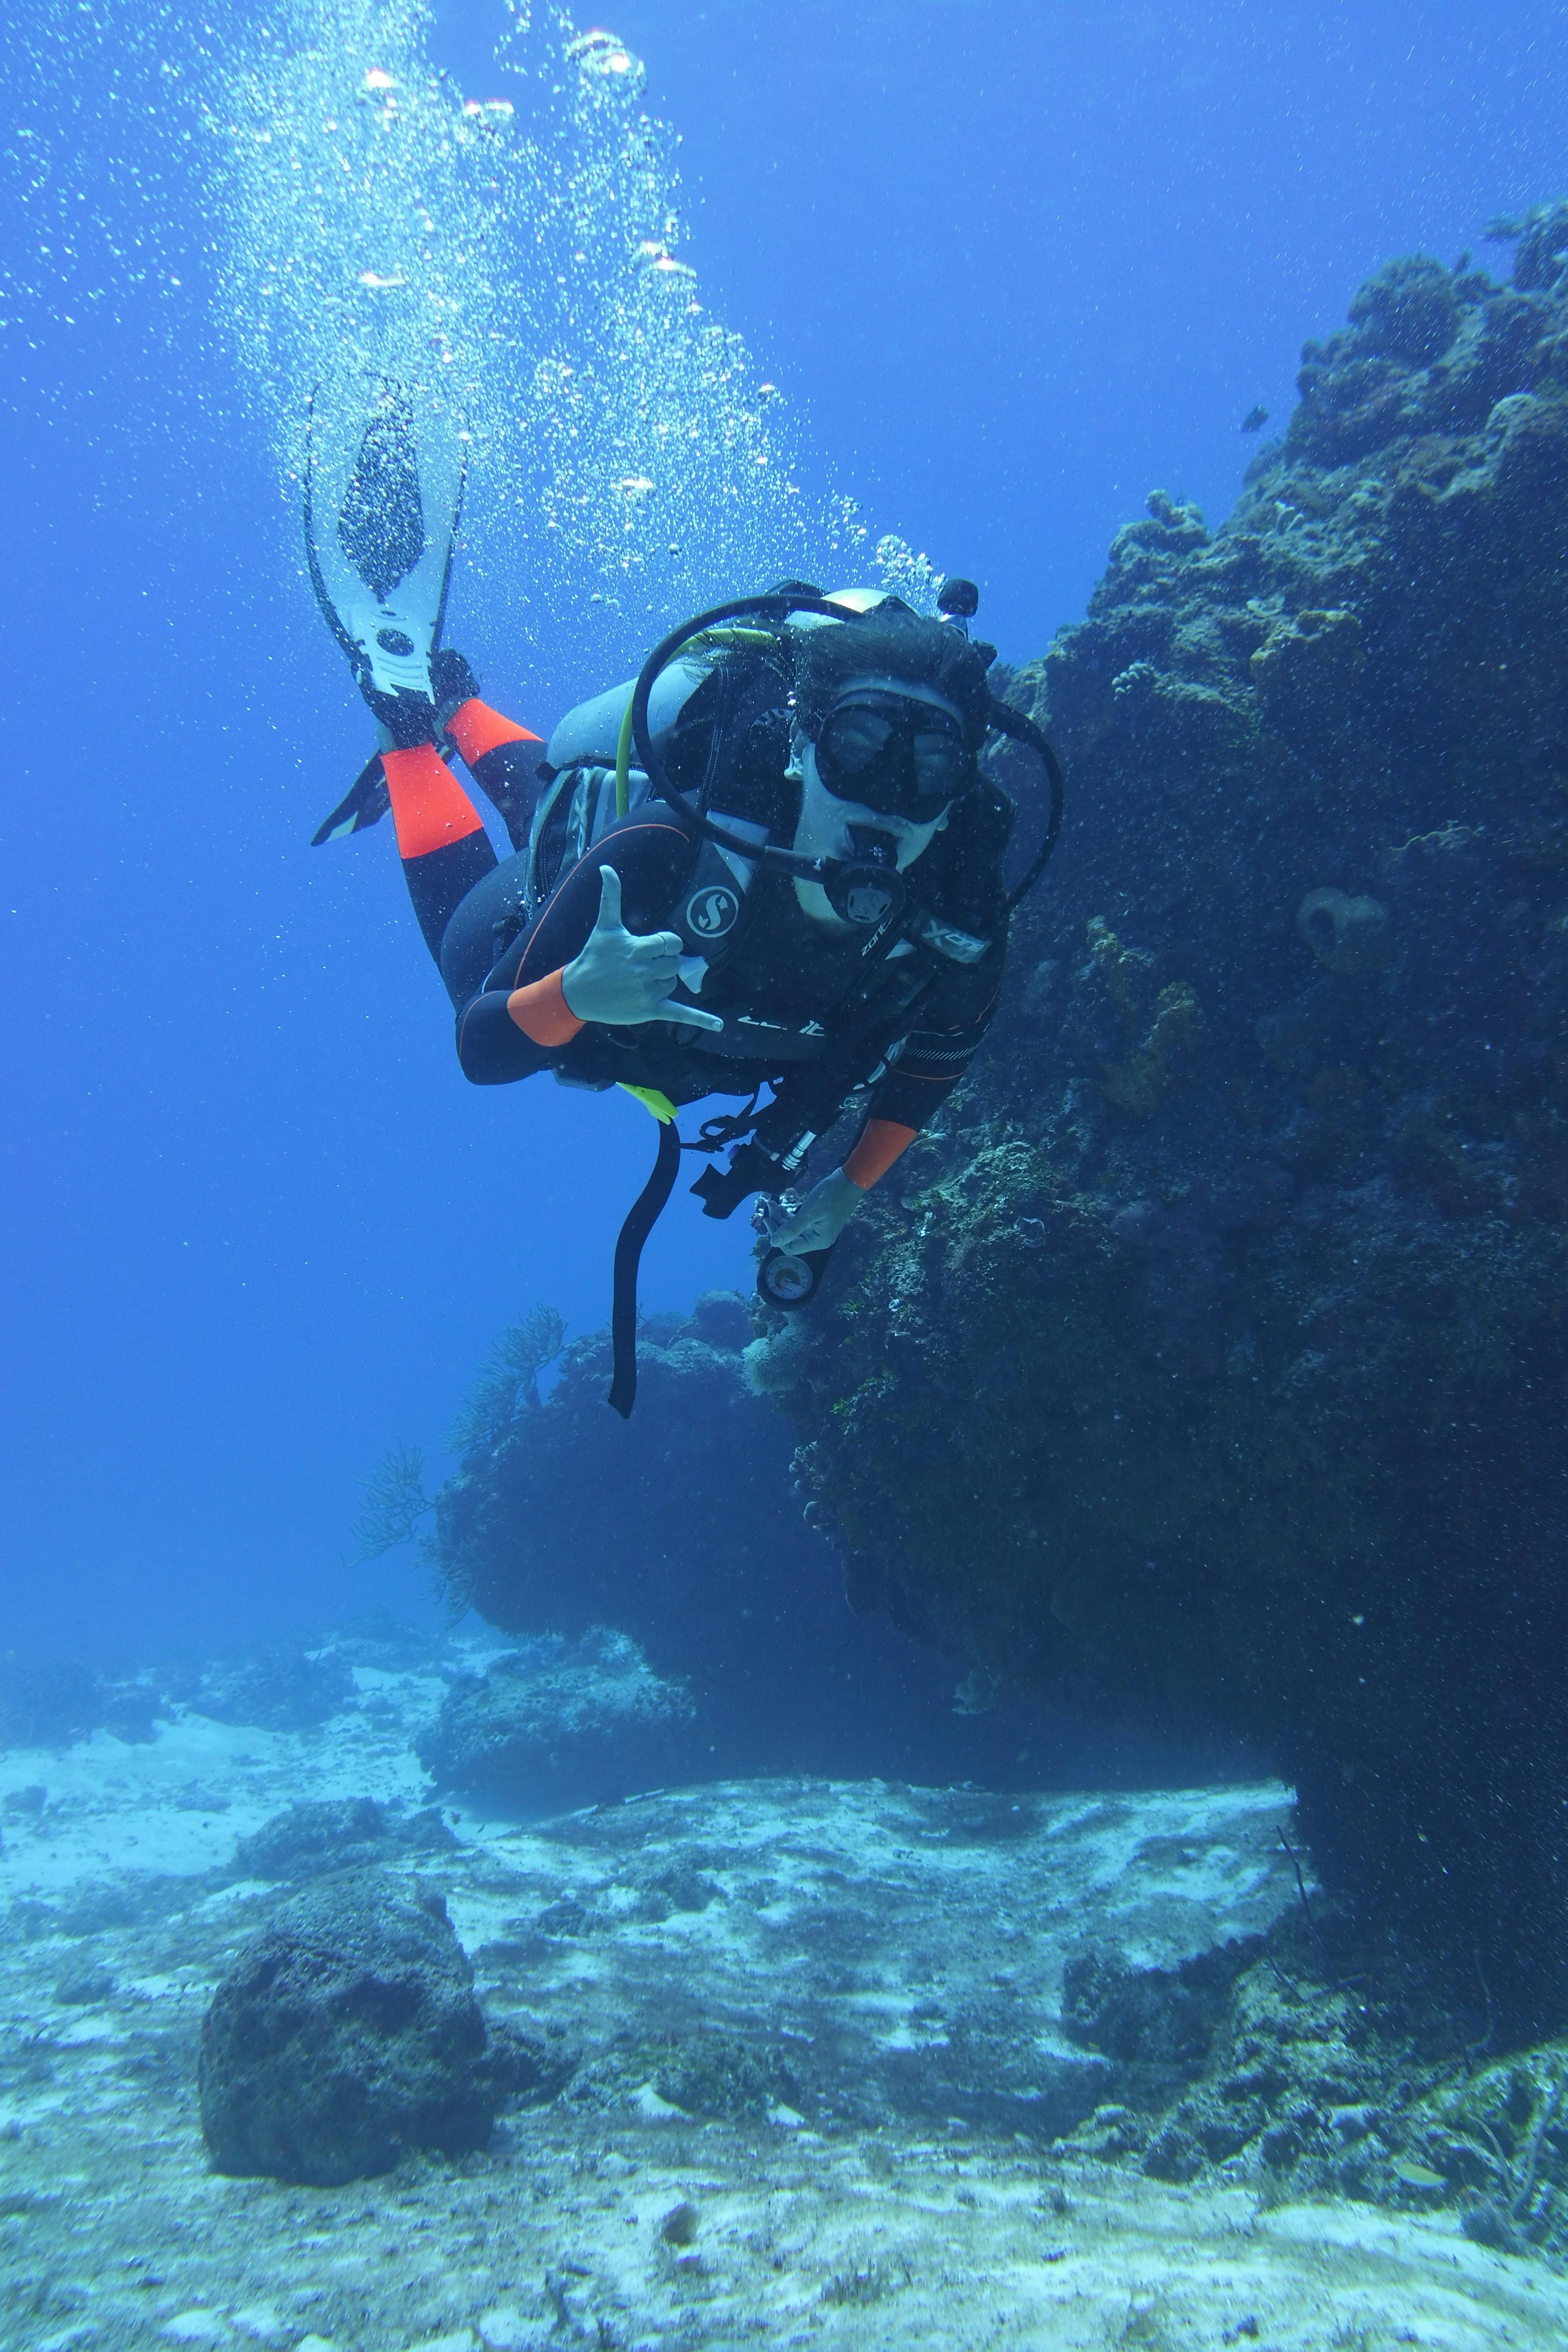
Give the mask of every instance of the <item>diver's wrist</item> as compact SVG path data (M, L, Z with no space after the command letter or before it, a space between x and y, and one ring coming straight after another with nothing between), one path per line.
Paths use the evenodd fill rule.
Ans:
M542 979L513 990L507 998L508 1015L532 1043L548 1050L570 1043L584 1024L564 997L564 970L559 970Z
M914 1139L917 1130L902 1123L873 1116L868 1119L863 1133L843 1164L843 1172L863 1193L876 1184Z
M581 957L563 967L554 975L565 1010L574 1018L581 1019L584 1016L576 1014L569 992L569 985L577 983L581 973Z

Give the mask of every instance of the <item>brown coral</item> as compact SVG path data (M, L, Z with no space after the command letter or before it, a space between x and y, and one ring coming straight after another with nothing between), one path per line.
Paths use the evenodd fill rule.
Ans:
M1101 1084L1106 1098L1135 1118L1148 1118L1180 1082L1184 1054L1195 1039L1201 1021L1196 992L1185 982L1175 982L1162 989L1156 1000L1154 1018L1142 1046L1126 1062L1105 1065Z

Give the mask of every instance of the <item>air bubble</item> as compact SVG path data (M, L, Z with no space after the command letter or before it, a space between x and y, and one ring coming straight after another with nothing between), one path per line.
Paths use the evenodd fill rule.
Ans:
M161 364L142 369L169 433L233 436L236 364L249 415L269 444L291 539L311 401L320 430L354 431L369 384L395 384L412 409L468 436L469 466L458 591L486 656L484 630L549 633L563 614L595 615L576 638L587 677L622 674L676 618L779 577L866 577L872 537L842 495L803 488L826 475L744 345L698 303L681 238L674 131L640 112L644 67L613 31L580 32L551 0L514 11L481 96L468 96L435 67L431 11L417 0L285 0L261 28L236 5L203 24L163 0L100 0L92 14L59 9L5 80L17 156L29 159L9 184L24 262L7 275L7 308L42 345L89 300L161 338ZM934 573L897 540L882 540L879 572L912 601L927 601ZM80 116L112 64L128 105L93 112L91 142L80 139ZM136 189L134 221L113 189ZM70 376L61 333L56 374Z

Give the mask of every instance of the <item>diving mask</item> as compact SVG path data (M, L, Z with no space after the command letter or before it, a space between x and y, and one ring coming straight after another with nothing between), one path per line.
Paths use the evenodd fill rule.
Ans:
M973 758L957 719L932 704L888 690L865 688L854 689L827 710L815 741L816 766L824 786L838 799L855 802L879 814L902 816L917 824L931 824L955 797L971 788L975 773Z

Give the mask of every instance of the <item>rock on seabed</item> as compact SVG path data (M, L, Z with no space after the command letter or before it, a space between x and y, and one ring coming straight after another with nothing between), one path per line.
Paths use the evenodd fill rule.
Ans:
M216 2171L327 2186L387 2171L412 2150L429 2148L453 2155L486 2146L500 2100L486 2066L487 2028L472 1990L472 1971L440 1901L368 1873L349 1873L285 1904L240 1954L215 1993L203 2026L200 2073L201 2126Z

